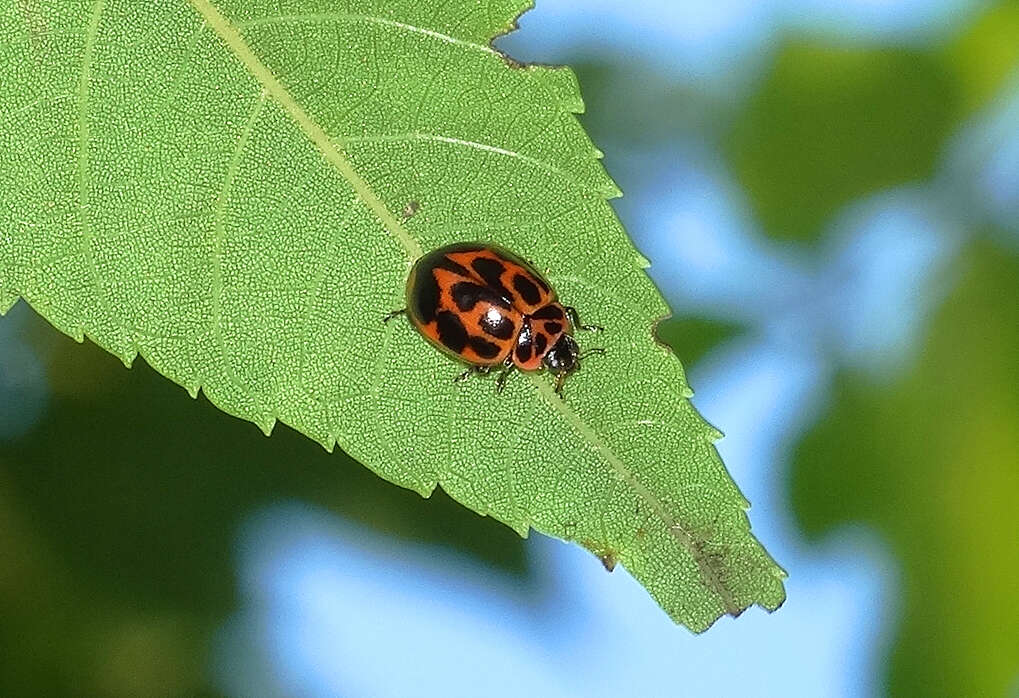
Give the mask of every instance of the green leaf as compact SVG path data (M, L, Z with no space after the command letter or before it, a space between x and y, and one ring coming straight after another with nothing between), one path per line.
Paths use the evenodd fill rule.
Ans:
M618 193L574 116L583 106L571 71L516 65L488 46L493 36L509 30L523 0L350 2L328 9L318 3L262 0L62 3L45 7L23 0L0 18L0 100L9 116L0 145L0 300L21 296L59 329L81 340L85 335L129 364L140 353L158 372L269 433L279 419L329 448L336 445L392 482L428 496L439 483L454 499L527 535L529 528L581 543L609 563L622 562L674 619L700 632L723 613L737 615L754 602L773 610L784 600L783 573L749 532L745 502L711 445L720 435L694 411L680 363L651 336L654 322L668 311L606 200ZM406 322L380 323L385 312L403 306L403 283L410 264L423 250L464 238L497 241L531 259L582 316L609 328L596 342L609 350L569 381L564 403L546 375L515 376L500 397L488 383L452 384L458 365L426 344Z

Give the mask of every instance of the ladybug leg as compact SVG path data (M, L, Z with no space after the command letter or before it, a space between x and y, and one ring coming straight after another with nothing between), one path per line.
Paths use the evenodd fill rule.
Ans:
M606 353L606 349L602 348L590 348L580 353L577 357L578 362L588 356L597 354L598 355L603 355Z
M563 392L563 385L568 374L565 372L556 375L556 381L554 391L561 399L565 399Z
M568 306L564 306L565 311L569 317L573 325L577 328L584 331L589 331L600 332L604 330L604 327L597 325L587 325L581 324L578 312L574 307Z
M406 313L406 308L402 308L404 309L395 310L389 313L383 317L383 324L387 323L394 318L398 316L402 315Z
M491 370L491 366L481 366L473 365L468 368L456 376L453 381L455 383L463 382L469 379L472 375L479 374L488 374Z
M510 356L504 364L504 367L500 373L497 381L496 392L501 394L508 378L515 368L512 362L512 358Z

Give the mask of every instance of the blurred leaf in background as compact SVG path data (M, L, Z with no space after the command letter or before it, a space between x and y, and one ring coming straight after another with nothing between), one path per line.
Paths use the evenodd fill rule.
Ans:
M959 87L932 54L903 48L844 47L793 40L781 47L768 74L752 96L744 114L736 119L726 144L733 167L765 231L776 238L800 242L816 241L830 217L841 207L872 191L932 176L938 158L958 114Z
M191 694L205 686L208 641L235 605L234 539L245 516L271 503L294 499L309 502L401 538L435 544L470 555L526 586L530 577L521 539L507 527L467 511L439 491L429 499L388 484L342 454L327 454L319 445L285 427L266 439L254 427L220 412L203 399L195 401L140 362L130 370L91 343L80 345L53 330L34 314L22 316L45 361L52 394L49 410L34 429L19 439L0 442L0 615L0 695L123 695Z
M1019 2L1008 1L989 4L981 14L945 46L941 53L941 59L945 62L947 70L956 76L962 95L961 103L965 114L969 114L983 106L997 95L1003 83L1019 64Z
M1019 259L987 244L978 244L960 260L958 287L937 314L914 364L887 384L854 371L844 371L837 382L834 404L797 448L791 482L793 508L806 535L815 540L842 525L859 522L875 527L886 539L903 566L899 624L888 670L888 693L897 696L1002 696L1015 689L1019 668L1019 534L1015 514L1019 493Z
M660 322L656 330L656 335L659 340L671 346L685 365L695 365L712 350L740 335L744 328L731 322L691 315L683 315L669 318Z

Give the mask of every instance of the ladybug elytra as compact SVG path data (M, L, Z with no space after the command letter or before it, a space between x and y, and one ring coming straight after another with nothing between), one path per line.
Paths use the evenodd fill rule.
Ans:
M419 258L412 267L406 283L406 308L390 314L386 320L405 312L420 333L438 348L471 365L456 380L463 380L475 373L487 373L497 366L503 367L497 386L500 392L510 372L515 368L525 371L547 369L556 376L556 392L561 394L564 379L579 367L580 359L589 353L604 353L601 348L582 353L572 334L574 327L586 330L602 330L598 326L580 325L576 310L558 302L556 293L532 265L506 249L487 243L456 243L439 248Z

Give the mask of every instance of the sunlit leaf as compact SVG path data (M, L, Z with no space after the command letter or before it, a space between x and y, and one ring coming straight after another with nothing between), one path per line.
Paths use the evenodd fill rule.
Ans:
M681 365L652 335L653 324L668 311L607 203L617 192L573 114L583 107L571 71L517 66L489 47L492 36L510 29L522 0L344 3L182 0L155 3L97 0L91 3L9 4L0 19L0 100L9 119L0 136L0 301L20 295L59 329L77 338L88 337L129 364L138 353L160 373L268 432L280 419L331 449L335 444L388 480L427 495L439 484L455 499L526 534L530 528L581 543L605 560L623 563L675 619L698 631L755 603L774 610L784 599L781 571L749 532L745 502L711 445L718 435L692 408ZM497 241L531 259L584 316L607 327L604 337L582 339L608 349L568 382L565 403L545 375L517 376L498 397L489 383L452 384L458 366L426 344L406 322L380 323L386 311L400 307L408 265L424 250L463 238Z

